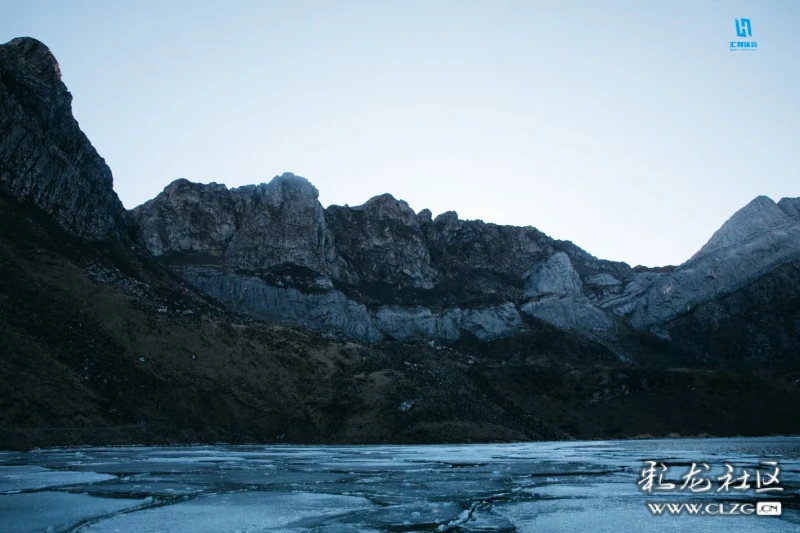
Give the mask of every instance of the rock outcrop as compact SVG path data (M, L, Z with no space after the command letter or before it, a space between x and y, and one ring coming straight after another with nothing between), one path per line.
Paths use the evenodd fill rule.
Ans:
M455 342L467 334L485 340L515 334L525 329L522 312L566 329L594 331L612 329L614 322L583 293L581 279L572 261L596 281L630 276L628 266L600 261L570 243L556 242L537 230L460 220L453 211L433 218L428 210L416 214L407 203L385 193L359 206L332 206L323 210L316 189L303 178L286 173L263 185L230 189L218 184L200 185L177 179L157 197L129 212L136 238L150 253L176 268L185 279L219 300L259 318L301 324L321 330L339 332L362 341L425 339Z
M388 193L371 199L362 206L352 207L331 206L324 212L335 237L337 252L346 259L353 274L350 279L365 283L377 283L406 288L432 289L439 274L431 267L430 254L423 235L419 218L406 202L396 200Z
M760 196L732 216L691 259L670 273L659 276L637 301L631 312L630 321L634 327L648 327L664 323L690 310L697 305L735 291L787 262L800 258L800 218L792 214L792 207L797 206L797 199L781 199L784 210L768 197Z
M613 329L614 323L604 312L594 306L588 296L584 293L581 278L573 267L569 256L563 252L556 252L545 261L533 268L527 276L526 297L531 300L522 306L523 312L564 329L590 331ZM617 287L620 283L610 273L589 275L589 279L603 287ZM613 279L616 283L609 282Z
M525 296L539 298L553 296L572 296L583 295L582 283L569 258L564 252L556 252L549 258L535 267L527 278L528 278Z
M407 203L385 193L357 207L320 206L316 189L304 179L286 173L263 185L228 189L218 184L202 185L180 180L167 187L159 196L130 213L140 242L154 255L162 256L196 286L231 306L254 315L342 333L366 342L390 338L457 341L466 333L483 339L513 335L526 329L525 318L545 321L562 329L615 339L622 324L668 338L661 326L707 301L729 294L788 261L800 258L800 219L797 199L783 199L779 204L760 196L733 216L694 257L679 267L648 269L600 260L569 242L554 240L535 229L460 220L454 211L433 218L428 209L416 214ZM310 285L296 277L275 278L277 269L309 268ZM208 268L227 269L213 276Z
M435 340L455 342L467 334L486 341L518 333L523 330L523 320L512 303L474 309L449 308L438 310L420 306L397 306L385 305L373 309L324 283L326 278L314 278L313 274L305 277L294 272L290 275L279 276L248 273L227 268L204 266L175 267L183 278L208 295L240 311L266 321L284 324L299 324L318 330L342 334L362 342L376 342L389 339L405 341L412 340Z
M303 178L287 173L274 179L268 184L230 189L214 183L208 185L196 184L183 179L173 182L158 197L132 210L130 217L140 241L155 257L170 253L188 254L196 262L217 262L246 269L261 269L283 264L293 264L314 269L325 274L336 268L333 246L316 188Z
M113 188L111 171L80 129L71 112L71 95L62 81L58 63L45 45L32 38L18 38L0 46L0 190L21 201L29 201L51 215L65 228L82 237L97 240L121 235L124 210Z

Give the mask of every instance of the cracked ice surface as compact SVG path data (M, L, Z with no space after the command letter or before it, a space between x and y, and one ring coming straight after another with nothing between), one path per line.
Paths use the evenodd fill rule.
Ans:
M83 483L91 483L113 479L115 476L90 472L56 471L40 467L0 466L0 493L30 489L38 489Z
M4 533L52 532L69 530L73 526L93 517L112 514L135 507L147 502L147 500L117 499L94 497L83 494L74 494L63 492L40 491L42 492L8 494L0 496L0 530Z
M293 493L271 492L239 492L220 495L212 494L182 504L157 507L133 513L118 515L78 529L82 533L112 533L130 531L140 533L160 533L166 531L184 531L197 533L254 532L284 528L308 529L321 525L326 521L370 506L370 501L358 497L298 492Z
M692 531L696 533L723 531L800 531L800 438L767 438L702 439L411 446L289 446L108 447L0 453L0 533L68 532L81 533L257 533L272 531L354 532L359 531L556 531ZM782 493L763 495L753 491L724 494L663 493L652 496L641 492L636 485L645 460L662 460L673 466L705 462L715 467L714 475L722 474L722 463L753 467L763 460L780 461ZM650 501L699 502L749 502L781 500L784 511L781 517L737 516L651 516L644 503ZM669 474L668 481L678 481L679 474Z

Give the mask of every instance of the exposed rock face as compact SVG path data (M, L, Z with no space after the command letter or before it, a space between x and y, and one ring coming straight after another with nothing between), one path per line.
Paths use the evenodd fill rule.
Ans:
M318 190L305 179L288 173L276 177L268 184L230 189L214 183L207 185L196 184L183 180L174 181L156 198L131 211L131 216L141 242L153 255L160 256L169 252L184 253L202 253L195 258L201 262L208 262L210 257L219 258L218 262L244 269L259 269L287 263L308 267L327 274L337 266L322 208L318 201Z
M355 275L352 279L367 283L378 283L423 289L433 288L438 273L430 266L430 254L421 231L419 218L406 202L396 200L388 193L371 199L362 206L354 207L331 206L324 212L335 238L337 251L344 257Z
M329 286L322 286L312 280L286 276L280 287L261 277L221 268L193 266L178 268L181 275L194 286L218 300L259 318L286 324L300 324L319 330L337 332L363 342L375 342L387 339L404 340L438 340L456 342L468 333L482 340L491 340L520 332L523 328L522 319L512 303L486 308L465 310L454 308L438 311L425 307L382 306L376 309L370 309Z
M698 304L689 311L666 323L663 327L675 344L692 355L692 359L700 361L714 360L762 363L796 358L800 336L800 260L793 260L782 265L730 294Z
M800 198L784 198L779 201L777 205L788 215L796 218L800 218Z
M448 212L436 217L432 223L424 226L433 262L437 269L443 272L455 274L473 270L490 270L499 274L518 278L540 261L550 256L554 250L555 242L535 228L506 226L485 223L479 220L462 221L455 212Z
M310 291L295 287L277 287L253 275L239 274L226 269L202 267L190 267L179 270L183 277L202 291L220 301L259 318L290 324L299 324L326 331L335 331L366 342L376 342L384 337L374 325L372 319L365 306L347 298L340 291Z
M709 240L687 263L699 260L705 256L718 253L727 248L738 247L760 240L771 232L796 224L776 203L766 196L759 196L734 214L720 229L715 232ZM789 203L784 198L784 204L789 206Z
M797 205L796 199L782 199L783 209L769 198L761 196L755 199L731 217L693 257L673 272L659 276L637 302L629 319L634 327L646 327L663 323L691 310L695 305L732 292L757 279L773 269L789 261L800 258L800 218L788 213Z
M582 283L569 258L564 252L557 252L545 261L534 268L528 279L528 284L526 292L526 297L565 296L582 295ZM611 276L607 274L599 276Z
M240 228L235 232L226 253L229 263L248 268L262 268L285 263L292 263L323 271L332 250L322 208L318 201L318 190L303 178L284 173L266 185L244 187L236 190L245 195L245 205L243 210L246 215Z
M134 209L130 213L137 226L140 239L149 252L155 256L160 256L169 251L181 253L205 252L214 257L222 257L239 224L239 215L237 211L237 203L224 185L213 184L205 185L192 183L187 180L177 180L166 188L157 202L152 200Z
M182 270L185 277L220 300L258 316L304 324L319 329L337 331L365 341L420 338L455 341L468 334L487 339L516 334L527 329L520 313L566 330L590 333L613 339L621 322L669 338L662 326L701 303L728 294L790 260L800 258L800 212L797 199L784 199L778 204L761 196L733 216L694 257L678 268L645 269L597 259L571 243L553 240L535 229L460 220L454 211L433 218L427 209L417 214L405 202L388 195L377 196L361 206L321 208L316 190L305 179L286 174L265 185L228 189L223 186L175 182L156 198L132 212L140 240L154 255L166 255L182 264L221 265L229 269L217 277ZM324 286L327 294L307 294L283 283L276 285L266 270L283 265L311 268L317 290ZM241 284L230 281L242 275Z
M156 256L163 256L168 263L179 266L182 276L209 294L255 316L343 333L364 341L420 338L456 341L465 333L485 340L514 334L526 329L516 306L531 298L554 300L530 302L522 309L529 315L567 329L610 329L614 323L583 294L581 280L571 261L576 261L586 273L603 279L629 275L630 268L600 261L571 244L554 241L535 229L486 224L481 221L461 221L453 211L433 218L427 209L417 214L404 202L386 194L355 207L332 206L324 210L318 201L318 191L304 179L287 173L264 185L228 189L218 184L202 185L179 180L168 186L158 197L133 210L130 216L140 243ZM275 279L278 269L294 267L311 269L307 277L323 279L312 287L293 278Z
M45 45L31 38L18 38L0 46L0 190L19 200L30 201L54 217L63 227L80 236L91 239L103 239L120 233L124 210L112 187L112 174L80 129L71 112L71 95L62 81L58 63Z
M548 259L535 267L529 275L526 293L532 300L522 306L523 312L564 329L589 331L611 329L614 325L613 321L602 311L594 306L588 297L584 294L581 279L573 267L569 256L563 252L557 252ZM617 287L621 283L609 273L592 275L590 279L605 286Z
M567 297L552 297L537 301L527 302L522 308L523 312L552 324L562 329L587 331L612 329L614 325L613 321L602 311L591 304L587 298L569 296Z
M459 308L452 308L438 312L434 312L427 308L419 307L412 308L400 307L381 307L375 315L376 324L383 333L391 338L399 340L418 339L436 339L453 342L460 340L464 334L468 333L483 341L488 341L518 333L523 330L523 321L512 303L506 303L498 306L488 308L463 310Z

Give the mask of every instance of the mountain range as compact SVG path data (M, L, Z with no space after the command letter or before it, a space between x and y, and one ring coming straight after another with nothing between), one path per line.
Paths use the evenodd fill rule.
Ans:
M798 433L800 421L800 198L756 198L733 215L694 256L681 265L650 268L599 259L569 241L554 240L533 227L505 226L413 209L387 193L358 206L321 206L317 189L306 179L286 172L266 183L235 188L177 179L152 200L127 212L114 191L111 171L76 123L58 63L44 44L28 37L0 45L0 425L0 447L25 447L64 444L195 442L435 442L689 435Z

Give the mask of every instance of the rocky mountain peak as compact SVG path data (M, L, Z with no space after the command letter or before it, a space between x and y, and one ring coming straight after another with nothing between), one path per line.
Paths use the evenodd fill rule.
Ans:
M269 183L259 185L254 189L258 195L264 198L272 205L276 206L285 203L294 203L301 202L310 204L318 204L319 193L315 186L310 183L306 178L289 173L275 176Z
M0 131L4 131L0 143L0 189L19 200L30 201L51 215L67 230L84 238L99 239L121 234L124 224L124 210L113 188L112 173L81 130L72 115L71 96L62 80L58 63L45 45L33 38L18 38L0 46Z
M228 189L225 185L214 182L207 184L192 182L184 178L178 178L164 188L163 193L167 195L189 194L191 190L197 192L204 191L211 192L215 191L224 194Z
M57 61L54 56L46 45L33 37L24 36L15 38L3 45L3 51L0 52L0 56L11 55L15 55L21 58L30 65L38 67L41 76L44 80L49 73L57 75L59 82L61 78L61 72Z
M362 205L351 208L368 212L373 217L377 219L390 219L397 220L408 226L418 226L418 221L415 211L403 200L397 200L390 194L386 193L372 198Z
M658 275L639 301L631 317L631 323L638 328L666 322L684 313L692 311L697 305L733 292L763 276L770 271L786 263L800 258L800 219L787 213L797 204L793 199L786 199L781 206L766 196L759 196L735 213L692 258L674 270Z
M768 232L794 223L785 210L778 206L773 200L766 196L758 196L738 211L725 222L721 228L714 233L710 239L690 260L690 262L708 254L716 252L724 248L741 245L747 241L765 236ZM785 202L783 206L788 206L791 202Z
M140 241L153 255L160 256L169 252L190 253L201 252L209 254L197 256L195 260L203 262L221 262L239 268L261 269L286 263L307 267L326 275L330 272L331 240L325 221L323 208L318 201L318 190L305 178L286 173L259 185L249 185L231 189L215 183L207 185L176 180L154 199L131 211L131 218Z
M457 212L453 211L447 211L438 215L434 218L433 222L438 225L439 224L445 225L459 222L459 217Z
M19 100L27 112L31 113L43 118L71 110L71 95L62 81L59 64L47 46L35 39L28 37L20 37L12 40L0 47L0 70L4 84Z
M420 224L426 224L432 222L432 212L427 208L421 210L417 215Z

